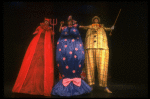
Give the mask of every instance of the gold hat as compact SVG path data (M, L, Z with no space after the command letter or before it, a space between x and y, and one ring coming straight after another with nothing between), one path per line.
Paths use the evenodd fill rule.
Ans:
M94 16L92 19L92 24L94 21L94 19L98 19L99 23L100 22L100 18L98 16Z

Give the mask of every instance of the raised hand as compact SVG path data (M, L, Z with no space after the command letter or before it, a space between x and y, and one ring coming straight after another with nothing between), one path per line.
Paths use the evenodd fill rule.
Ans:
M114 30L114 24L111 28L111 30Z
M64 23L64 21L61 21L60 23L61 27Z

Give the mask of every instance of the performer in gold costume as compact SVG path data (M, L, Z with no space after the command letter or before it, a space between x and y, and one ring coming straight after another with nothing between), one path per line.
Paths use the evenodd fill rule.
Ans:
M86 71L88 84L92 87L95 83L95 75L94 71L97 65L98 74L99 84L99 86L104 87L106 88L104 90L109 93L113 93L107 88L107 76L108 70L109 54L109 50L107 38L105 30L109 31L114 29L114 26L113 26L110 28L105 28L103 24L99 24L100 22L100 18L98 16L94 16L92 19L93 24L92 24L88 26L80 26L80 28L88 29L86 34L85 43L85 59Z

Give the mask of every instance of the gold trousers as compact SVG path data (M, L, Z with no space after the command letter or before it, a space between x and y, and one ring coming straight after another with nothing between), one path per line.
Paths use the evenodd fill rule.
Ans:
M87 81L89 85L91 85L95 84L95 69L97 65L98 74L99 86L103 87L107 87L107 77L108 69L109 53L109 49L101 49L97 48L95 49L89 49L85 50L85 63L86 67Z

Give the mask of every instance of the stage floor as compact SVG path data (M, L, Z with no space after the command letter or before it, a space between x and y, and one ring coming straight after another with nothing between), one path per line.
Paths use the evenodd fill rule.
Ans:
M98 84L95 84L93 88L93 91L91 93L79 96L75 96L71 98L137 98L141 97L139 98L145 97L143 98L148 98L148 85L146 85L142 84L144 85L133 84L135 85L131 84L120 84L109 82L108 87L112 92L113 93L109 94L103 91L103 88L98 86ZM6 83L8 84L4 84L4 97L7 98L65 98L67 97L53 96L49 97L43 96L30 95L26 94L14 93L11 92L11 90L13 86L12 84Z

